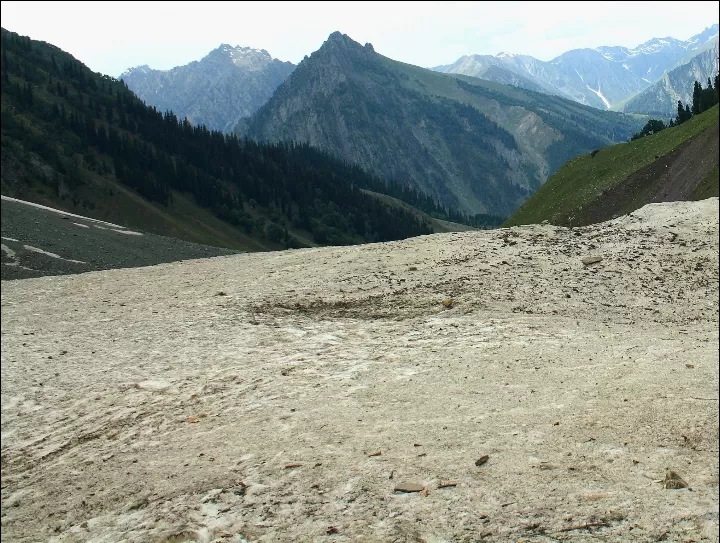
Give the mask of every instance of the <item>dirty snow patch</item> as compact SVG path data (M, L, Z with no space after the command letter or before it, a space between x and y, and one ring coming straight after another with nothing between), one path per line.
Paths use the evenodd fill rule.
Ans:
M63 211L39 204L9 197L4 195L0 195L1 199L4 200L23 204L59 214L64 216L71 217L102 224L117 228L124 229L125 227L104 221L99 220L75 214Z
M586 85L587 88L598 96L603 102L608 109L611 107L610 103L604 96L601 92L599 86L598 90L592 89L590 86Z
M9 258L14 260L16 255L15 251L11 249L4 244L0 244L0 248L8 257Z
M58 259L74 263L84 264L87 262L76 260L70 259L66 259L54 253L46 251L45 250L28 245L23 245L24 248L29 251L34 252L48 256Z

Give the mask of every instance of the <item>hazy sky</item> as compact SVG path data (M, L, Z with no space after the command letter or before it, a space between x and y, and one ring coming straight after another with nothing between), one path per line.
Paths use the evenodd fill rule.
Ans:
M425 67L451 63L464 54L496 54L502 51L528 54L547 61L569 49L605 45L635 46L653 37L672 37L686 39L718 21L720 1L694 2L271 2L34 2L2 1L0 7L1 27L53 44L70 53L94 70L117 77L124 69L143 64L159 69L166 69L200 59L222 43L267 49L273 57L296 63L320 47L330 33L337 30L362 43L371 42L377 52L394 59Z

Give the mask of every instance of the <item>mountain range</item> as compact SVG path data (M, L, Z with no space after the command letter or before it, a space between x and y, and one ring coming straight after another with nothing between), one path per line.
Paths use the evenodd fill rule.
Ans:
M709 42L717 39L719 25L715 24L685 41L669 37L652 39L634 48L608 46L571 50L547 62L525 55L502 53L495 56L487 55L467 55L448 65L436 66L433 70L445 73L456 73L515 85L531 90L540 90L601 109L616 108L637 93L641 92L683 61L687 62L691 56L704 50ZM515 82L511 82L513 77L518 78Z
M230 132L240 119L250 115L268 100L279 84L283 82L295 67L292 63L275 59L265 50L223 44L198 61L168 70L155 70L146 65L129 69L119 76L138 97L162 111L170 110L181 118L187 118L194 125L203 125L212 130L219 130L226 133Z
M307 143L395 183L420 189L445 205L469 214L509 215L558 168L568 159L596 148L627 139L639 121L616 112L601 111L566 99L461 75L445 74L396 61L376 53L371 44L362 45L335 31L322 46L299 65L265 105L238 125L238 134L259 141L291 141Z
M515 212L568 159L629 139L646 119L598 109L550 93L536 80L495 65L485 70L499 81L431 70L392 60L336 31L320 48L296 66L273 59L267 51L222 45L198 62L163 72L141 67L124 72L122 82L93 72L58 48L3 31L3 192L72 209L79 207L115 221L144 198L142 217L149 217L157 233L181 232L185 239L240 248L268 248L389 239L457 227L437 223L438 218L488 226ZM687 43L685 60L718 50L700 35ZM146 107L128 87L132 79L153 91ZM185 114L160 95L188 105L201 113ZM233 89L243 83L249 91L238 101ZM55 132L60 145L51 145L41 134ZM179 201L184 211L168 213L162 208L176 208ZM137 215L133 228L148 223ZM605 58L625 51L604 50ZM205 215L204 225L189 217Z
M122 81L94 72L59 47L0 29L0 48L2 53L0 187L3 195L136 230L202 244L252 251L394 240L417 235L469 228L443 219L466 219L452 210L440 208L424 194L395 185L304 144L266 145L210 130L143 103ZM7 220L3 211L3 230Z
M686 101L686 91L697 78L703 81L714 76L709 50L717 49L718 24L714 24L686 41L669 37L652 39L634 48L611 46L571 50L547 62L523 54L471 55L462 57L452 64L434 67L434 71L465 75L537 92L559 96L596 108L667 117L675 107L678 99ZM265 50L223 44L200 60L168 70L155 70L146 65L128 69L119 76L145 102L163 111L170 110L181 118L187 117L191 123L230 134L241 119L249 117L269 100L275 90L294 70L295 65L275 59ZM684 69L668 73L684 65Z
M706 88L708 79L714 80L720 68L719 63L718 36L707 43L703 51L695 55L686 63L666 73L655 83L630 99L623 107L623 112L643 114L655 117L666 118L674 118L677 114L677 104L678 100L685 104L692 103L693 82L698 81Z

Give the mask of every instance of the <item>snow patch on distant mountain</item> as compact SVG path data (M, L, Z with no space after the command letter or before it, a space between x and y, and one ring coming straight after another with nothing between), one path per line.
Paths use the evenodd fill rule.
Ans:
M119 80L132 74L146 74L151 72L152 70L149 65L145 64L140 66L130 68L125 71L120 75Z
M464 56L453 64L432 68L438 72L460 74L487 79L507 84L507 70L522 78L526 78L549 94L561 96L602 109L629 99L662 78L664 74L703 52L717 36L719 27L716 23L686 41L670 37L654 38L632 48L621 46L606 46L568 51L548 62L541 61L530 56L515 54L504 51L495 56L485 55ZM506 71L489 70L492 66L501 68Z
M592 88L588 85L586 85L587 88L598 96L609 110L611 106L611 104L610 103L601 92L600 87L596 90Z

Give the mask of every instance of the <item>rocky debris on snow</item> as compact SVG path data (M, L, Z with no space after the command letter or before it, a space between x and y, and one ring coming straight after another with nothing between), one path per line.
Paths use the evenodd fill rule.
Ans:
M426 236L389 243L241 255L139 268L13 281L2 283L2 531L7 541L164 541L174 534L189 534L184 540L215 542L229 540L287 543L325 538L328 526L339 526L344 541L429 541L501 543L521 540L694 541L718 539L717 451L718 433L718 198L701 202L652 205L609 222L573 230L549 225L514 228L516 235L479 231ZM692 483L692 492L667 493L663 476L668 465ZM582 257L602 254L603 264L583 269ZM152 490L141 507L125 512L124 505ZM164 391L134 386L148 381L168 384ZM396 482L416 484L413 492L393 491ZM447 297L459 301L451 311L440 303ZM493 458L480 467L472 465L481 454Z
M665 489L679 489L688 488L688 484L679 474L672 470L668 470L665 475L663 483Z

